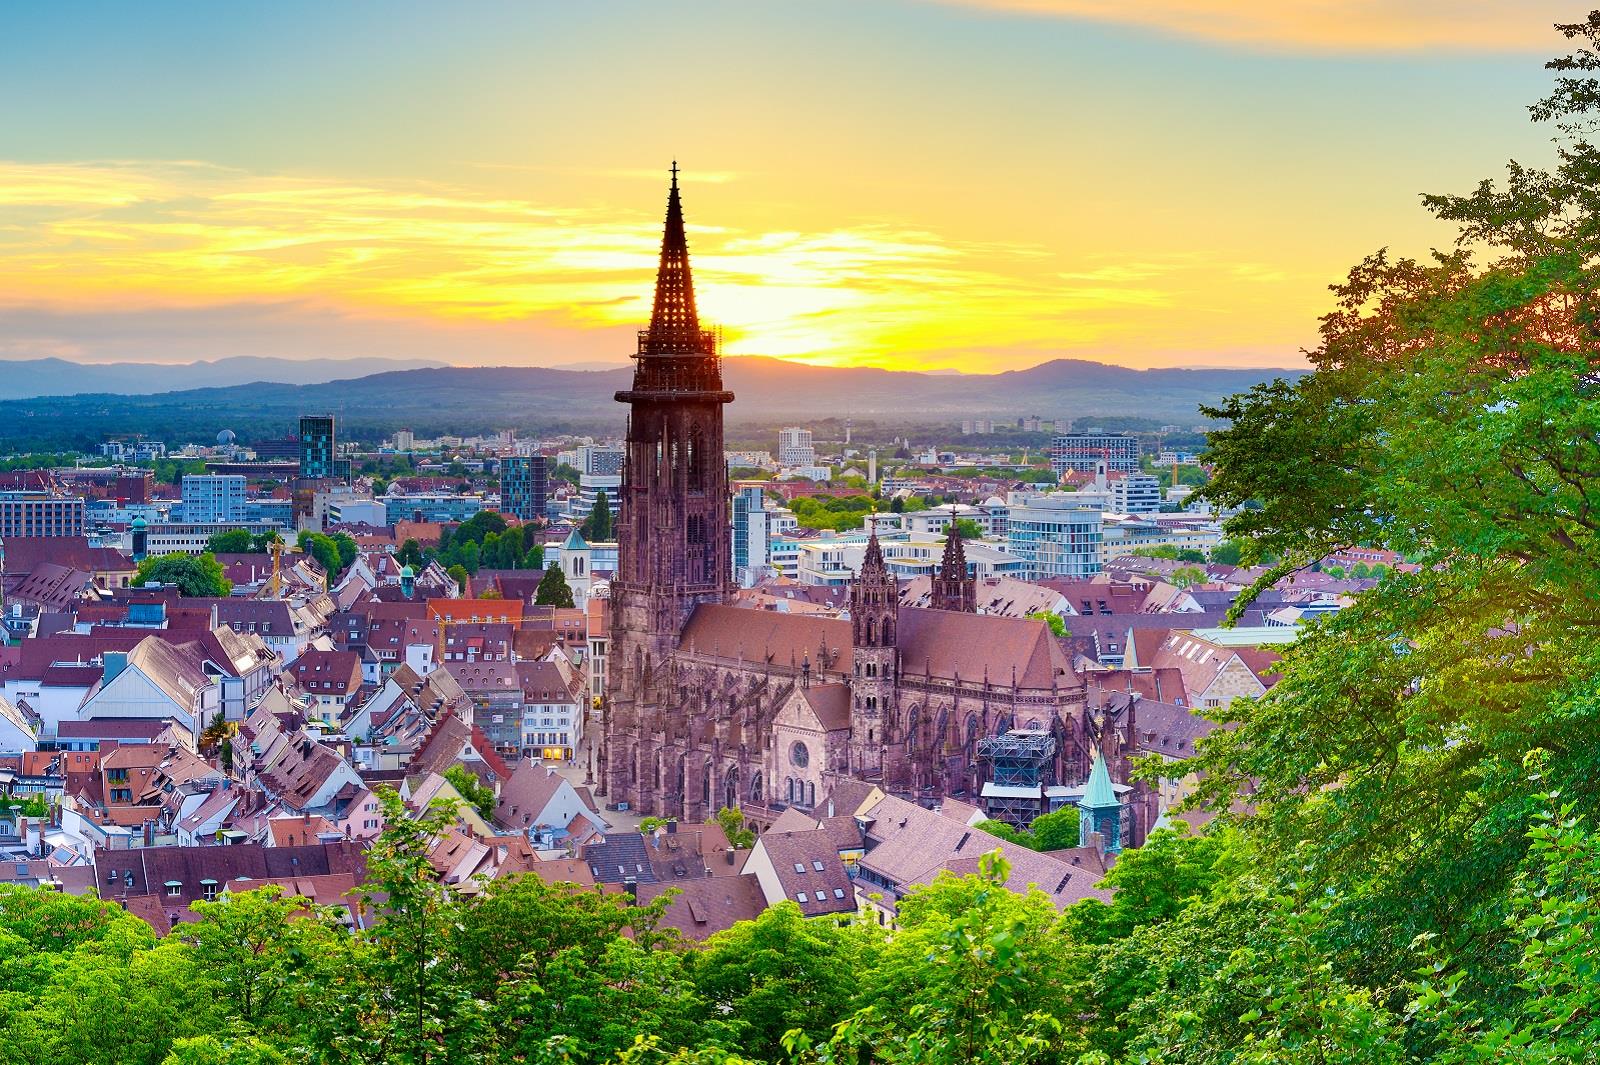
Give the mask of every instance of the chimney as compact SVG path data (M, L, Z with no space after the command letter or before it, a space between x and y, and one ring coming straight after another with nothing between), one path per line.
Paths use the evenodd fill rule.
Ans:
M666 822L666 830L668 834L676 834L678 826L676 820L670 820Z
M730 846L725 850L725 859L727 865L732 866L735 864L735 849Z

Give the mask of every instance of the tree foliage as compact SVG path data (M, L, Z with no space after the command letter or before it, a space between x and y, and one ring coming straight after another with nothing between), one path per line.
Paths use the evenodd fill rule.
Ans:
M570 587L560 566L553 566L546 570L536 590L535 601L536 605L562 607L574 607L575 603Z
M155 584L177 588L180 595L192 597L220 597L230 595L233 583L227 579L222 566L211 553L194 556L174 552L147 558L140 562L131 583L135 588Z

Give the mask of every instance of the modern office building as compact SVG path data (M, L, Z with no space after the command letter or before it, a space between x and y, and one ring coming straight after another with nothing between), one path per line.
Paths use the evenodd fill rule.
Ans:
M437 522L464 522L483 509L483 500L475 496L465 496L440 493L416 493L407 495L391 494L383 497L387 524L392 525L402 520Z
M71 497L36 491L0 491L0 538L23 537L51 537L80 536L84 535L85 501L82 497Z
M275 532L288 541L293 539L292 532L276 522L241 521L216 523L164 522L151 523L143 529L146 551L152 555L175 553L197 555L207 552L212 535L241 528L253 535ZM123 550L130 551L134 548L132 530L119 540Z
M798 467L808 467L816 465L816 454L813 446L811 430L799 427L787 427L780 430L779 439L778 464L783 468Z
M1103 459L1109 471L1135 472L1139 470L1139 439L1129 434L1103 433L1058 433L1053 438L1050 450L1051 468L1058 476L1069 470L1094 473L1098 462Z
M1098 496L1087 493L1041 493L1017 492L1008 497L1007 552L1025 562L1023 572L1017 575L1030 580L1060 577L1087 577L1100 571L1104 512Z
M246 479L243 475L225 474L191 474L183 476L180 487L182 520L191 523L221 523L243 521L246 517Z
M329 415L304 415L299 418L299 447L300 477L304 479L329 479L335 476L336 439L334 417Z
M732 503L732 560L734 581L748 588L769 571L769 512L766 508L765 489L762 483L741 482L735 485Z
M502 463L500 482L502 512L513 516L524 522L542 520L545 516L549 493L549 459L543 455L507 456Z
M585 445L578 448L576 467L582 475L597 477L620 477L623 470L625 451L623 447L615 445Z

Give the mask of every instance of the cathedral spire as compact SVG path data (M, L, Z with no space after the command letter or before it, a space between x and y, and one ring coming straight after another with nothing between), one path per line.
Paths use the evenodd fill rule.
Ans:
M641 339L641 354L657 355L711 354L698 320L680 194L677 180L678 168L674 160L650 326Z
M858 576L863 577L871 576L876 577L886 569L876 531L875 521L869 528L869 538L862 566Z
M962 541L957 525L956 509L952 507L948 534L940 567L932 579L930 606L935 609L976 613L976 581L969 574Z

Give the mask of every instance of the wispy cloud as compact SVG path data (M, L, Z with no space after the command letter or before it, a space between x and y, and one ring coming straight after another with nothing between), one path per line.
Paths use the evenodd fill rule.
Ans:
M646 318L661 224L656 204L619 209L554 205L424 182L368 182L252 173L193 163L0 164L0 200L14 219L0 235L0 351L155 358L175 349L201 355L398 353L479 362L600 356ZM700 302L707 320L724 326L728 353L774 355L820 362L926 366L952 349L1114 353L1158 342L1163 330L1188 327L1190 306L1216 302L1202 292L1222 279L1252 290L1283 280L1272 264L1218 261L1197 255L1070 261L1039 245L950 239L934 232L883 221L815 231L690 227Z
M1072 18L1142 27L1176 35L1265 50L1378 53L1436 50L1497 52L1554 51L1563 43L1550 27L1555 23L1578 21L1583 13L1575 5L1545 0L1245 0L935 0L940 3L1032 15Z

